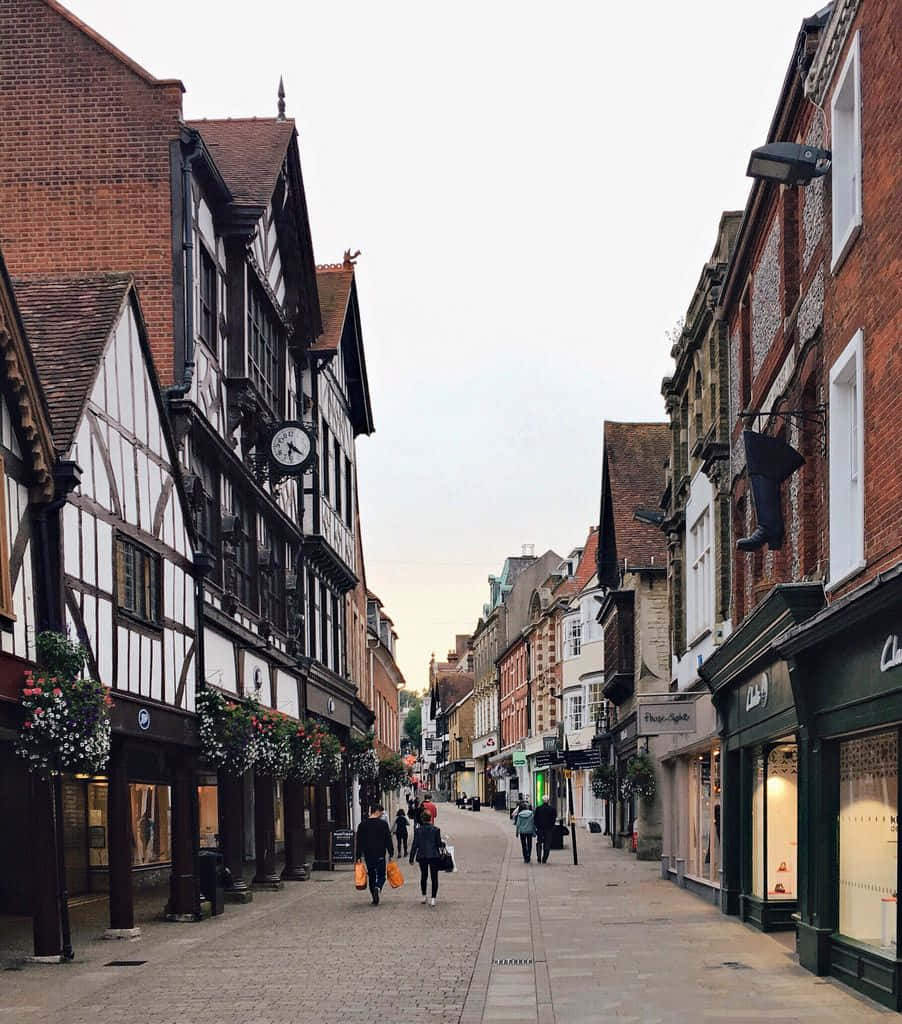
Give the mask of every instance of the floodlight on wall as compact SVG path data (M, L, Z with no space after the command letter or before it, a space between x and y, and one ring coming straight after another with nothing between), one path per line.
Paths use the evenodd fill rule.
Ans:
M813 178L823 176L831 168L831 151L807 145L785 142L776 142L757 148L752 151L746 173L750 177L773 181L788 185L807 185Z

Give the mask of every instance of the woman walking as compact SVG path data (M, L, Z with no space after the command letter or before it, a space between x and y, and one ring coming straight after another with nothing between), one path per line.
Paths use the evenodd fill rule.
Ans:
M397 842L397 852L398 856L406 856L408 852L408 819L403 809L399 807L394 824L394 830Z
M441 831L432 824L432 817L428 811L420 810L420 826L415 830L408 861L412 864L416 858L420 867L420 881L423 905L427 902L427 878L431 878L431 894L430 905L435 907L438 888L439 856L442 845Z
M532 852L533 839L535 831L535 820L534 813L529 803L525 802L518 809L514 815L513 819L516 833L520 839L524 863L530 863Z

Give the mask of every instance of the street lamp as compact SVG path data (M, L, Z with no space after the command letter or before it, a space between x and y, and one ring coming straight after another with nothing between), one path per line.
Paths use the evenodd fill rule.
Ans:
M831 164L831 152L813 146L787 142L776 142L752 150L746 174L750 177L773 181L792 186L809 184L812 178L823 176L829 171Z

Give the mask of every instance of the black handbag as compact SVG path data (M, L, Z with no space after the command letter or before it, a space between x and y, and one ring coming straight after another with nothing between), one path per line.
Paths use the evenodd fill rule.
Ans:
M445 872L454 872L454 861L444 844L440 847L438 859L438 870Z

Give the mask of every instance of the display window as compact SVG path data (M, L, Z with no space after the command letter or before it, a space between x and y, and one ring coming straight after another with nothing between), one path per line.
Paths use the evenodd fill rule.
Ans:
M898 842L898 732L894 730L839 742L839 931L843 935L863 943L888 956L895 957Z
M94 868L105 868L109 865L107 839L107 808L108 786L106 782L90 782L87 787L88 842L89 867Z
M130 783L130 816L133 866L143 866L170 862L171 858L171 817L170 786L150 783Z
M761 899L777 901L797 899L798 795L798 753L795 741L788 740L754 751L752 763L752 894Z
M690 762L689 811L689 853L687 866L689 873L700 879L715 883L719 882L720 852L720 764L719 748L695 756Z
M282 780L276 780L274 786L274 816L275 824L274 829L276 842L280 843L284 842L284 805L283 784Z
M204 784L197 787L198 801L198 816L199 844L200 848L217 848L219 843L218 802L218 786Z

